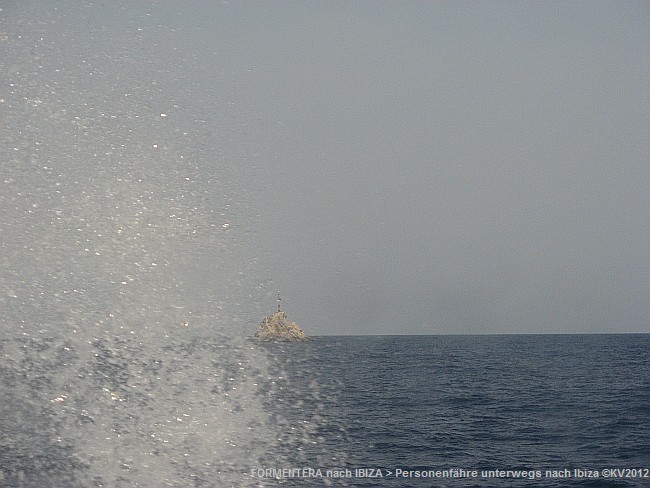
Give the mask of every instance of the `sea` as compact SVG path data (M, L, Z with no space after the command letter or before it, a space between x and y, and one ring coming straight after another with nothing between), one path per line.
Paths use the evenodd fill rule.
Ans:
M95 340L91 354L82 355L70 340L27 338L1 343L0 487L103 487L344 486L448 486L648 486L650 482L650 335L624 335L363 336L317 337L309 343L260 343L252 339L231 341L205 339L173 340L156 350L125 340Z

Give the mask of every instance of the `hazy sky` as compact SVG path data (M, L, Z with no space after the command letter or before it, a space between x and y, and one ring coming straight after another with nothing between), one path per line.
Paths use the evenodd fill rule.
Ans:
M261 284L250 296L262 296L259 306L272 311L278 289L291 316L310 334L374 334L650 332L650 4L645 1L613 2L218 2L206 1L182 2L60 2L43 14L23 48L43 63L59 48L41 87L46 94L68 87L71 103L101 130L95 140L114 149L130 126L119 118L112 130L91 108L94 99L107 111L116 99L131 124L154 143L161 112L178 110L163 122L171 138L200 126L209 135L182 150L186 161L209 161L234 168L234 179L219 184L240 188L240 216L228 223L248 281ZM134 158L144 166L157 164L146 137ZM225 259L195 249L196 269L213 262ZM155 166L150 166L151 182L175 182L174 171L155 179ZM19 44L22 26L15 24L4 38ZM207 204L188 190L185 196L201 213ZM73 86L58 67L68 61L67 70L78 78ZM255 324L260 310L241 311ZM185 278L203 286L199 273ZM157 125L145 125L147 109ZM159 226L159 245L166 241ZM5 12L11 20L12 3Z
M441 333L650 331L650 151L650 6L645 2L300 2L228 5L200 19L213 38L197 54L205 63L202 76L213 76L214 89L228 95L249 115L251 158L260 167L259 208L268 227L260 236L267 242L274 286L281 290L292 317L313 333Z

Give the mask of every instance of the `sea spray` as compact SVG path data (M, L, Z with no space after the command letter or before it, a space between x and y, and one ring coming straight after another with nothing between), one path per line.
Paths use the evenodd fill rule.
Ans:
M1 410L0 480L12 486L247 486L249 468L269 456L280 436L262 401L269 376L267 353L247 339L259 314L258 303L265 295L256 261L247 244L255 223L241 178L246 146L239 138L239 113L226 101L216 102L164 62L167 53L162 47L171 31L150 21L149 6L128 4L128 9L62 1L55 9L34 8L28 3L3 10L1 43L7 68L1 104L4 122L0 130L3 164L0 198L2 244L0 286L0 366Z

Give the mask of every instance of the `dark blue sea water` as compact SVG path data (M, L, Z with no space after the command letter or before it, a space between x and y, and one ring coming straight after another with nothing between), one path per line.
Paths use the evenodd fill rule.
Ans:
M148 344L128 337L98 338L88 344L69 338L24 338L0 341L0 487L80 487L367 486L646 486L650 485L650 335L317 337L310 343L261 343L249 338L238 340L221 337L183 338L180 331L165 344Z
M348 468L353 476L339 482L348 486L498 486L650 486L650 335L503 335L499 336L409 336L317 338L312 344L272 344L268 346L279 368L285 371L280 395L274 395L269 408L296 425L306 421L313 423L310 439L284 439L281 448L301 453L290 467L324 467ZM452 471L458 467L470 473L465 479L396 477L396 471ZM384 478L361 478L353 475L357 468L380 468ZM606 468L644 468L642 472L626 471L627 478L607 478ZM289 486L300 486L307 478L285 480Z

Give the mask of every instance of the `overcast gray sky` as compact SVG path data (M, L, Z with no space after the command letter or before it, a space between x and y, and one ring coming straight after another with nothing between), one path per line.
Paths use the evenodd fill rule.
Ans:
M21 118L25 98L52 114L48 120L36 113L23 116L53 141L38 166L49 172L49 157L71 174L88 173L85 191L97 196L85 219L105 214L112 223L125 202L153 226L148 248L170 257L166 303L182 285L188 294L207 294L225 269L238 268L249 284L238 290L223 278L215 299L244 305L247 286L260 307L272 311L277 290L282 293L286 310L311 334L547 333L650 332L650 7L648 2L250 2L178 1L97 3L60 1L47 11L7 4L6 46L16 46L6 104ZM184 232L200 236L213 213L228 218L227 238L177 241ZM141 201L143 180L154 197L177 185L178 198ZM88 290L99 281L72 250L65 260L85 271ZM135 247L124 265L127 276L144 276ZM81 133L71 133L69 117L85 120ZM118 264L108 259L96 269L118 274ZM209 163L215 167L211 180L195 185L194 174L210 174ZM106 204L104 187L113 188L118 180L131 200L112 189ZM242 306L241 313L255 324L260 311ZM23 131L25 161L29 161L32 136ZM126 257L131 241L109 242ZM53 241L64 250L68 238L63 228ZM7 146L7 154L23 165L22 153ZM237 256L212 252L236 244ZM19 215L7 223L29 230ZM140 217L120 224L139 230ZM154 301L151 290L142 284L142 296ZM9 180L24 195L19 176ZM70 219L84 216L71 204ZM214 177L230 168L233 177ZM222 200L206 201L210 191Z
M259 168L259 207L266 227L261 232L275 287L282 291L291 316L314 334L369 333L650 332L650 197L649 186L650 82L650 8L646 2L303 2L284 4L229 4L201 20L213 36L202 56L206 76L213 76L214 89L232 98L249 117L251 159Z

